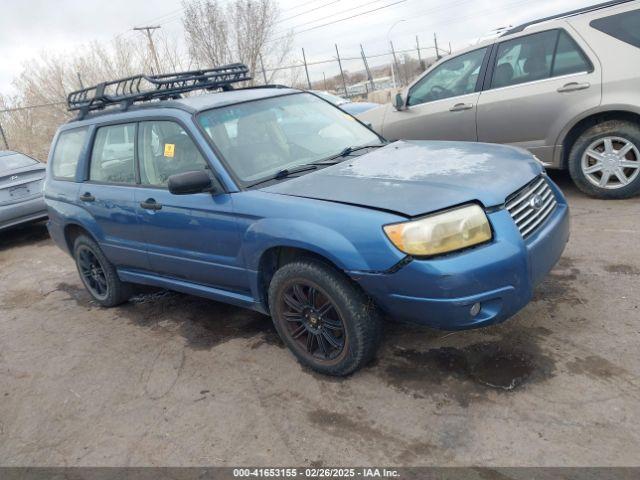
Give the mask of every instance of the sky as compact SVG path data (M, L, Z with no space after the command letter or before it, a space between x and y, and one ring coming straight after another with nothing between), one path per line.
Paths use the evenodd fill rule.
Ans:
M456 50L471 45L498 28L593 4L600 0L449 0L279 0L280 20L276 29L280 34L294 30L293 60L300 58L303 47L309 63L335 57L335 43L339 45L341 57L359 57L361 43L368 55L388 52L390 39L398 50L413 48L418 35L421 47L428 48L433 45L433 34L437 34L440 48ZM183 5L181 0L2 0L0 20L0 94L13 94L12 80L19 75L25 63L41 54L71 52L92 41L109 42L118 36L141 35L131 30L133 26L160 25L165 33L183 41L180 17ZM338 73L337 63L313 66L310 71L313 80ZM363 69L361 61L346 61L344 67L353 70ZM389 61L381 57L376 63Z

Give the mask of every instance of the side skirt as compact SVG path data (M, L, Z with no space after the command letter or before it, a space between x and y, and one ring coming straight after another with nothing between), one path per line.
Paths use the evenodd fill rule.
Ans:
M237 293L198 284L179 279L164 277L142 272L124 269L118 269L117 272L120 279L125 282L153 286L167 289L226 303L254 310L262 313L266 313L260 302L256 302L252 297Z

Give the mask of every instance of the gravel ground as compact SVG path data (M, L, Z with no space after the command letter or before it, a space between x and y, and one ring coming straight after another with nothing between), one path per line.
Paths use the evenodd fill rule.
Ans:
M391 323L387 324L385 340L375 363L346 380L321 377L300 367L280 342L267 317L227 305L170 292L149 292L116 309L100 309L83 290L71 259L53 245L42 224L0 233L0 466L281 465L405 465L577 466L640 465L640 308L640 199L604 202L588 198L576 191L564 174L554 175L569 197L572 213L572 238L559 264L537 291L534 301L509 322L483 330L449 333Z

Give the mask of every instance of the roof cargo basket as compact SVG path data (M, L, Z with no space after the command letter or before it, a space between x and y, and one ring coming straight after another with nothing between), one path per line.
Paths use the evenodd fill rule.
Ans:
M234 83L251 80L248 68L243 64L237 63L209 69L158 75L138 75L108 82L104 82L94 86L73 92L68 95L67 102L69 111L79 111L79 118L83 118L90 111L100 110L111 105L120 105L124 111L134 103L155 100L179 99L183 93L199 90L231 90Z

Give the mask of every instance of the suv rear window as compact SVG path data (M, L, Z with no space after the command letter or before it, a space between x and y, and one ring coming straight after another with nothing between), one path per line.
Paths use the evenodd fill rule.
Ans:
M59 136L52 159L52 171L54 178L60 179L73 180L75 179L77 165L80 158L80 155L84 146L87 132L87 128L81 128L62 132Z
M619 40L640 48L640 10L635 10L593 20L590 25L594 28Z

